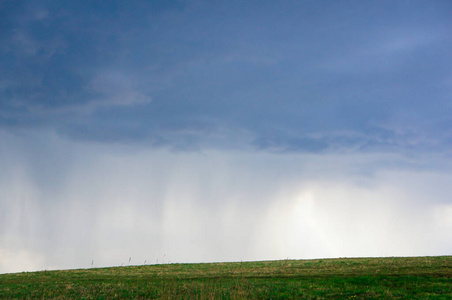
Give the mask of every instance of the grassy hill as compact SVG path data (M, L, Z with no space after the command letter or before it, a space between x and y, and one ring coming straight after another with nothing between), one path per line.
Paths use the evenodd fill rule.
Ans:
M40 299L44 298L75 299L109 299L122 298L127 299L152 298L177 299L335 299L452 299L452 256L435 257L379 258L358 258L274 261L196 264L169 264L58 271L46 271L0 275L0 298L19 298Z

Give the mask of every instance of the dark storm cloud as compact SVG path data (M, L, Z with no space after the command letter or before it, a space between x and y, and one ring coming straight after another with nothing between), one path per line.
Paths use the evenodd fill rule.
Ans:
M365 150L445 150L452 137L450 95L452 90L450 16L452 5L447 1L417 2L308 2L238 2L218 3L115 1L104 4L85 1L67 2L3 1L0 5L0 126L6 128L49 127L70 138L124 143L132 141L181 149L196 149L200 147L251 146L260 149L285 152L298 151L318 152L342 149Z

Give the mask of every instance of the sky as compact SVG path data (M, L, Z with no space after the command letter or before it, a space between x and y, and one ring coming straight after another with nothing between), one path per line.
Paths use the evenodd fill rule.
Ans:
M42 1L0 0L0 273L145 264L384 256L452 255L452 57L452 5L451 1L310 1Z

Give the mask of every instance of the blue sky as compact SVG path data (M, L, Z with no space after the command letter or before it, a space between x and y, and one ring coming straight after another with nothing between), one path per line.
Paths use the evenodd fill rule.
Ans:
M50 268L88 267L93 259L103 266L119 264L133 255L138 263L171 257L173 262L245 260L318 257L451 254L452 242L446 233L452 229L452 204L450 197L452 122L452 24L452 2L448 1L111 1L0 1L0 207L3 213L0 234L0 272Z

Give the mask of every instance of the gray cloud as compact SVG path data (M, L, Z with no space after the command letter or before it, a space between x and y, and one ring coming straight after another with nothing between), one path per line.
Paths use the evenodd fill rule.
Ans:
M435 168L432 159L425 156L406 161L403 167L400 157L385 155L288 154L284 155L238 151L218 151L179 153L162 150L147 150L134 146L88 145L62 139L53 134L37 134L25 137L3 133L1 147L0 198L2 218L0 272L6 272L41 269L89 267L93 259L96 266L120 265L132 257L132 263L155 262L189 262L351 256L436 255L449 253L452 246L446 237L451 229L451 205L449 197L450 167L443 165L443 170Z
M112 1L107 4L84 1L3 1L0 5L0 184L0 272L78 267L119 265L132 257L132 263L218 261L350 256L420 255L449 254L452 246L446 237L451 230L450 176L451 122L451 71L450 2L412 1L408 3L304 2L230 2L226 5L203 2L134 2Z

